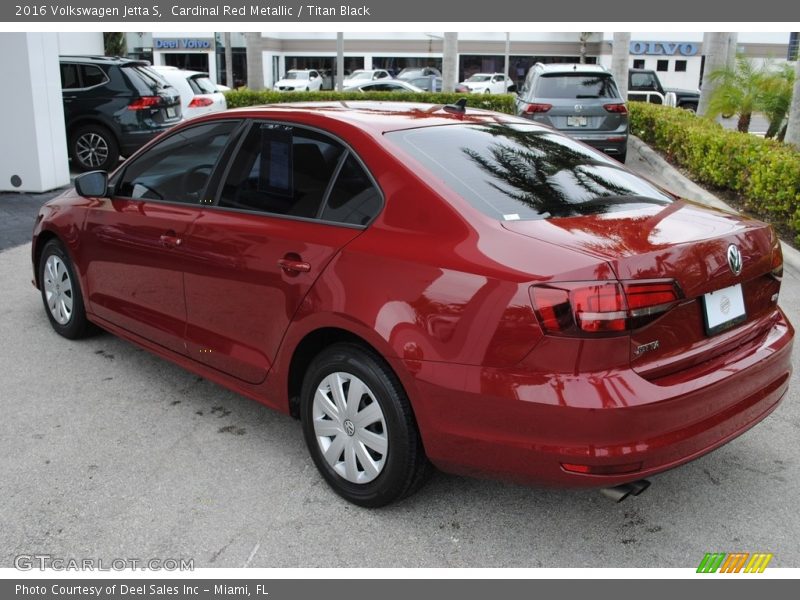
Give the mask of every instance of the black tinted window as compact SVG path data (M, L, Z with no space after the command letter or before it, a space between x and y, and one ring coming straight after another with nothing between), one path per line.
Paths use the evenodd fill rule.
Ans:
M261 124L252 127L235 159L224 184L220 201L221 206L312 218L317 216L330 181L344 150L340 144L322 134L288 126L273 124Z
M60 66L61 79L62 83L62 89L73 89L81 87L78 75L78 67L74 64L62 64Z
M322 214L322 220L361 225L365 225L378 213L381 207L381 196L364 170L359 163L353 156L349 155L343 165L332 188Z
M568 137L530 125L516 124L487 124L431 127L386 133L386 137L408 152L473 206L491 217L501 220L537 219L592 214L600 214L630 209L638 204L668 203L672 200L652 185L620 167L615 161L585 147Z
M104 83L107 79L104 72L98 67L91 65L84 65L81 67L82 83L82 87L90 87Z
M535 96L543 98L561 98L568 99L591 98L618 98L619 96L616 86L611 76L603 74L567 73L569 74L545 75L541 76L536 85Z
M115 190L115 195L139 199L151 199L190 203L199 203L203 200L202 193L231 132L236 126L236 122L230 122L201 124L172 135L154 146L127 166Z

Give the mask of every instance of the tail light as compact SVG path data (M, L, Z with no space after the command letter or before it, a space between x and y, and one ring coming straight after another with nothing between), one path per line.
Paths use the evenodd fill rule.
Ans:
M155 107L159 105L162 99L158 96L143 96L138 98L128 105L127 109L134 111L143 110Z
M771 267L771 275L779 281L782 279L783 273L783 263L782 250L779 242L773 248L772 254Z
M591 282L573 282L539 285L531 287L531 295L536 315L545 333L571 336L589 334L619 334L642 327L673 307L680 298L678 287L674 281L653 281Z
M195 96L190 102L188 106L191 108L195 108L211 106L213 104L213 100L207 97Z
M529 114L538 113L546 113L552 108L552 104L540 103L533 103L526 106L525 112Z
M624 114L628 114L628 110L625 104L621 103L617 104L605 104L604 109L608 112L613 113Z

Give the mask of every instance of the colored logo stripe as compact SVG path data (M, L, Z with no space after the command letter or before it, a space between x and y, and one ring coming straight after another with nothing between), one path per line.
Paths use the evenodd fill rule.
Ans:
M723 553L706 553L700 563L696 571L698 573L715 573L718 571L721 573L740 573L744 567L744 573L763 573L767 566L773 558L773 554L769 553L733 553L729 554Z

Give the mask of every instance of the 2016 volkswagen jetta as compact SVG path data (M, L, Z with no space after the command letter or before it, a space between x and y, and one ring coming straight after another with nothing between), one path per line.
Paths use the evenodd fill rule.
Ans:
M715 449L756 424L775 408L788 388L793 330L777 304L782 272L781 245L768 224L709 209L675 197L630 172L617 162L549 128L516 117L449 106L349 102L274 106L216 113L177 127L144 148L111 175L96 171L77 178L75 188L42 207L33 236L33 269L51 325L62 337L77 338L96 325L240 393L301 419L306 442L319 471L337 493L358 505L380 506L413 492L431 463L448 471L562 486L611 487L669 469Z

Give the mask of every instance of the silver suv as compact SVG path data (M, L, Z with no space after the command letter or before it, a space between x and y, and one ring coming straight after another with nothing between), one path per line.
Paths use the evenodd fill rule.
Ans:
M582 64L545 64L537 63L529 71L516 100L516 110L518 115L555 128L577 139L606 153L621 162L625 162L628 136L628 112L612 74L603 66Z

